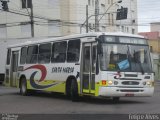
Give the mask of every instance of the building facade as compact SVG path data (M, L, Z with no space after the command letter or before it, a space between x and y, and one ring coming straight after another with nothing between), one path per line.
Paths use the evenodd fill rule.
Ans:
M148 39L148 41L152 55L153 61L153 67L155 74L155 78L156 80L160 80L160 32L158 31L153 32L155 30L157 30L157 28L155 29L156 28L152 29L154 28L151 29L154 30L151 32L146 32L138 33L143 36L147 39ZM152 27L152 25L150 26Z
M159 48L160 44L160 39L159 41L160 37L160 32L156 31L154 32L142 32L138 34L141 35L145 37L147 40L148 38L148 44L149 42L151 52L156 53L158 53L156 54L160 53L160 46Z
M80 33L80 30L82 33L86 32L85 23L82 27L82 25L86 20L86 5L88 5L88 16L95 15L95 8L98 12L100 14L107 12L106 13L99 22L99 31L103 31L112 32L120 31L135 34L137 33L137 0L122 0L122 3L118 3L118 0L43 0L44 1L36 0L32 0L33 10L33 17L34 25L33 23L34 28L33 33L34 31L34 37L54 37ZM0 13L0 39L21 38L28 38L32 37L31 22L31 0L12 0L8 2L9 11L8 12L1 10ZM121 8L121 6L128 8L128 15L127 19L123 20L116 20L116 13L117 9ZM94 16L89 19L88 27L89 25L89 32L95 31L95 16ZM99 19L102 17L99 14L98 18Z
M116 0L106 0L106 9L110 7L113 3L115 3L117 4L115 4L110 8L105 16L105 18L103 18L102 23L100 23L101 25L100 30L104 30L101 28L105 27L103 25L106 25L105 28L105 31L110 32L110 31L115 32L119 31L133 34L137 34L138 30L137 25L138 24L137 21L137 0L122 0L122 2L118 4L119 3L116 3ZM117 12L116 14L117 9L120 9L121 7L126 8L128 8L128 12L127 19L121 20L116 20L116 16ZM101 10L103 10L102 8L101 6ZM100 12L103 13L103 11Z

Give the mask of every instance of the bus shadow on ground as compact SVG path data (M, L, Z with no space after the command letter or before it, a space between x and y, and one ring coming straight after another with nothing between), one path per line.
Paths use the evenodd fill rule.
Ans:
M132 100L126 99L126 101L123 97L121 100L121 97L119 101L114 101L110 98L100 98L88 97L84 97L83 99L82 97L82 102L93 104L111 104L109 105L114 104L144 104L147 102L141 101ZM130 99L132 99L131 97Z
M148 102L144 101L133 100L132 97L128 98L127 99L123 98L116 102L114 101L110 98L99 98L88 96L80 96L77 101L73 101L78 103L79 103L79 102L91 104L144 104ZM72 101L71 99L67 98L67 96L63 94L59 93L52 93L37 91L35 93L35 91L31 93L30 92L29 96L40 97L44 97L52 99L58 99L63 100Z

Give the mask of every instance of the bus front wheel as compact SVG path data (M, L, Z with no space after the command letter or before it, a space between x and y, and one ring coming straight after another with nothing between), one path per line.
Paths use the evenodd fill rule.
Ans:
M120 98L121 97L113 97L112 101L113 99L113 102L117 103L115 102L119 102Z
M73 101L78 101L78 96L79 98L78 91L78 85L76 80L74 79L73 78L71 82L71 86L70 93L72 102Z
M26 78L22 77L24 78L21 78L20 87L20 94L24 96L26 96L28 92L27 89L27 83Z

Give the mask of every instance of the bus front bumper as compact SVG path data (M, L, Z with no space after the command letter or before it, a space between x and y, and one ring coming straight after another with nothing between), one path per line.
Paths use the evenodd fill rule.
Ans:
M145 97L149 96L152 96L154 92L154 87L142 88L130 88L114 87L99 87L99 96L112 97L126 97L141 96L145 96L143 97L147 96Z

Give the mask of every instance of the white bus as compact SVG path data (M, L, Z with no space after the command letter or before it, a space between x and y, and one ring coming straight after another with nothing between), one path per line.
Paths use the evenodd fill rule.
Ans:
M23 95L27 95L30 91L34 90L38 90L52 92L59 92L65 94L73 100L77 100L78 96L88 95L92 96L101 97L111 97L114 101L118 101L120 97L147 96L152 96L154 91L154 74L152 68L150 53L148 44L146 39L138 35L134 35L114 32L116 33L91 33L55 38L46 39L32 42L28 42L8 47L8 50L6 66L6 77L5 84L9 86L14 86L20 88L20 93Z

